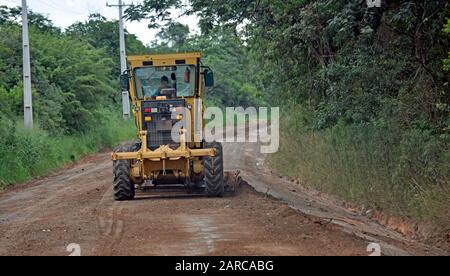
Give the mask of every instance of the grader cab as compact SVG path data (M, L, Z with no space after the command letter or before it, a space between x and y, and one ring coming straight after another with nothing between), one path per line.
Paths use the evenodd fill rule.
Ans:
M132 100L133 112L138 133L139 142L116 149L112 154L114 175L113 191L115 200L132 200L135 196L135 189L150 182L152 187L179 184L190 190L201 188L211 197L223 196L224 190L223 157L221 144L216 142L212 143L206 143L203 137L204 125L204 111L203 100L206 87L214 86L213 72L201 63L201 53L178 53L159 55L128 56L129 69L121 78L122 89L128 90Z

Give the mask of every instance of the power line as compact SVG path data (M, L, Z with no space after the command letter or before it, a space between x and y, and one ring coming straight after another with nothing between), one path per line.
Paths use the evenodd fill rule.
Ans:
M83 15L86 13L84 12L71 10L67 9L67 7L60 6L51 0L42 0L38 3L49 8L54 9L60 12L72 14L77 15ZM21 6L21 0L11 0L11 5ZM46 1L50 1L51 2L46 2Z
M71 10L66 7L59 6L59 4L57 4L54 2L50 0L45 0L47 1L41 0L41 2L42 4L47 6L53 9L57 10L61 12L67 13L75 15L85 15L86 13L84 12ZM48 1L50 2L47 2Z

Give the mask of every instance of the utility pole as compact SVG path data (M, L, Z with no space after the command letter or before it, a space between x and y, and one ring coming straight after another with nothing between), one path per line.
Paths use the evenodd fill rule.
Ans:
M126 52L125 37L124 25L123 16L123 7L128 6L128 5L123 4L123 0L118 0L118 4L116 5L111 5L107 3L108 8L109 7L118 7L119 9L119 21L120 51L121 73L121 74L127 70ZM130 111L129 92L127 91L122 91L122 93L123 115L124 119L128 119L130 116Z
M25 127L29 129L33 128L33 113L32 102L31 79L30 52L29 42L28 23L28 9L26 0L22 0L22 25L23 59L23 75L24 97L24 123Z

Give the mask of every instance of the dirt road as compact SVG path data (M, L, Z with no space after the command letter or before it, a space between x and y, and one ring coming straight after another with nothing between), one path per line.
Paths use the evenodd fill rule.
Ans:
M237 195L216 199L201 197L148 198L144 194L129 202L114 202L111 195L112 170L109 151L84 160L51 176L21 185L0 194L0 255L69 255L66 249L69 244L75 243L80 245L81 255L368 255L367 247L370 242L380 242L384 254L431 254L435 250L405 240L400 236L343 209L331 202L324 201L296 188L291 187L290 183L270 174L264 166L263 156L259 155L257 144L227 144L224 151L227 170L241 170L244 178L251 186L244 185Z

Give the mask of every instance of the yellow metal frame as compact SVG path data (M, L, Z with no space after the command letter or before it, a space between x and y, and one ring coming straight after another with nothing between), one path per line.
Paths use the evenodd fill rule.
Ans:
M137 152L119 152L111 154L114 161L119 160L138 160L143 161L144 159L148 159L152 161L159 161L167 159L175 161L181 158L185 158L211 156L215 156L216 152L214 148L206 149L191 149L186 146L186 141L181 137L185 137L184 132L180 136L180 142L181 146L175 150L172 149L166 145L164 145L153 151L149 150L147 146L147 131L141 131L141 137L142 145L141 149Z
M153 62L153 66L175 66L177 60L185 60L187 65L197 65L197 60L201 58L202 54L199 52L193 52L191 53L175 53L169 54L147 55L129 56L127 59L132 68L137 68L143 66L143 62Z

